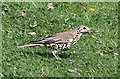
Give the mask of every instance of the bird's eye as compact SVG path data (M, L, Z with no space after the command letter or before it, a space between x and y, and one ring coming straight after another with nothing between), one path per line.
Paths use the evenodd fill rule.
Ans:
M83 29L86 29L84 26Z

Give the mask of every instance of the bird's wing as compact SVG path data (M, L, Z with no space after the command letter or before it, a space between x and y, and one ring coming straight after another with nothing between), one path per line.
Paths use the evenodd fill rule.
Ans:
M61 44L59 43L63 44L61 43L67 43L69 38L73 37L72 36L71 34L66 32L61 32L63 33L58 33L54 35L46 37L40 40L36 41L32 41L29 43L36 44L43 44L56 43L57 45L57 43Z
M32 41L29 43L36 44L43 44L56 43L66 43L68 41L63 40L63 39L52 36L48 36L50 37L47 37L37 41Z

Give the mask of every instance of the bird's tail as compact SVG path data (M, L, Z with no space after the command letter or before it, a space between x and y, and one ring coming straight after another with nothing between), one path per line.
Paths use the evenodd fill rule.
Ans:
M43 47L41 46L45 46L42 44L27 44L22 46L18 46L15 48L19 48L28 47L40 46Z

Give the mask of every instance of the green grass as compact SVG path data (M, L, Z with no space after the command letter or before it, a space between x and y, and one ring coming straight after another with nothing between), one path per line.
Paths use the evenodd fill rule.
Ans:
M54 9L48 9L47 4L48 6L48 3L38 2L29 3L21 2L23 3L17 2L13 2L9 3L3 3L2 6L2 60L2 75L5 77L114 77L118 76L117 72L118 66L118 56L113 53L117 52L118 36L118 17L117 19L118 11L118 3L103 3L97 2L99 3L94 3L82 2L81 4L78 2L71 3L67 2L67 3L63 2L59 3L60 2L55 2L53 3ZM61 60L56 60L56 58L52 55L51 50L43 48L31 48L19 49L15 49L16 46L27 44L31 41L35 40L39 40L42 38L56 33L65 31L70 30L77 27L79 25L83 25L81 24L89 26L95 33L94 34L95 38L91 38L89 33L82 36L75 46L70 50L63 52L59 53L59 56L63 59ZM68 71L68 69L74 69L76 68L78 73L80 73L80 75ZM30 28L29 26L30 24L34 25L35 21L38 25L38 26L34 28ZM93 8L96 10L95 11L88 13L86 12L90 9L88 8ZM21 16L21 12L24 10L26 12L26 16ZM36 32L36 35L30 35L29 32ZM96 52L101 52L104 54L102 55L96 54ZM60 18L56 19L56 15L60 15ZM97 30L99 30L99 33L96 33ZM73 15L76 14L76 16ZM76 51L76 53L73 52Z

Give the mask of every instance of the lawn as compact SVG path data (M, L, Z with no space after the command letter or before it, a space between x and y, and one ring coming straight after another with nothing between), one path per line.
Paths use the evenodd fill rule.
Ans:
M8 3L10 2L6 2L2 3L2 76L5 77L114 77L118 76L117 72L118 66L118 54L117 56L118 50L117 52L118 44L118 3L109 2L109 3L105 2L101 3L102 2L80 2L53 2L51 6L50 4L48 7L49 2L14 2ZM80 25L85 25L89 27L94 33L94 38L89 34L84 34L71 50L66 51L64 52L60 52L59 55L60 56L62 60L56 60L56 59L52 54L51 50L43 48L36 48L30 47L18 49L14 49L18 46L22 45L27 44L31 41L35 40L39 40L50 35L57 33L66 31L71 30L75 28ZM35 32L34 36L30 34L31 32ZM37 26L35 27L29 27L31 26Z

